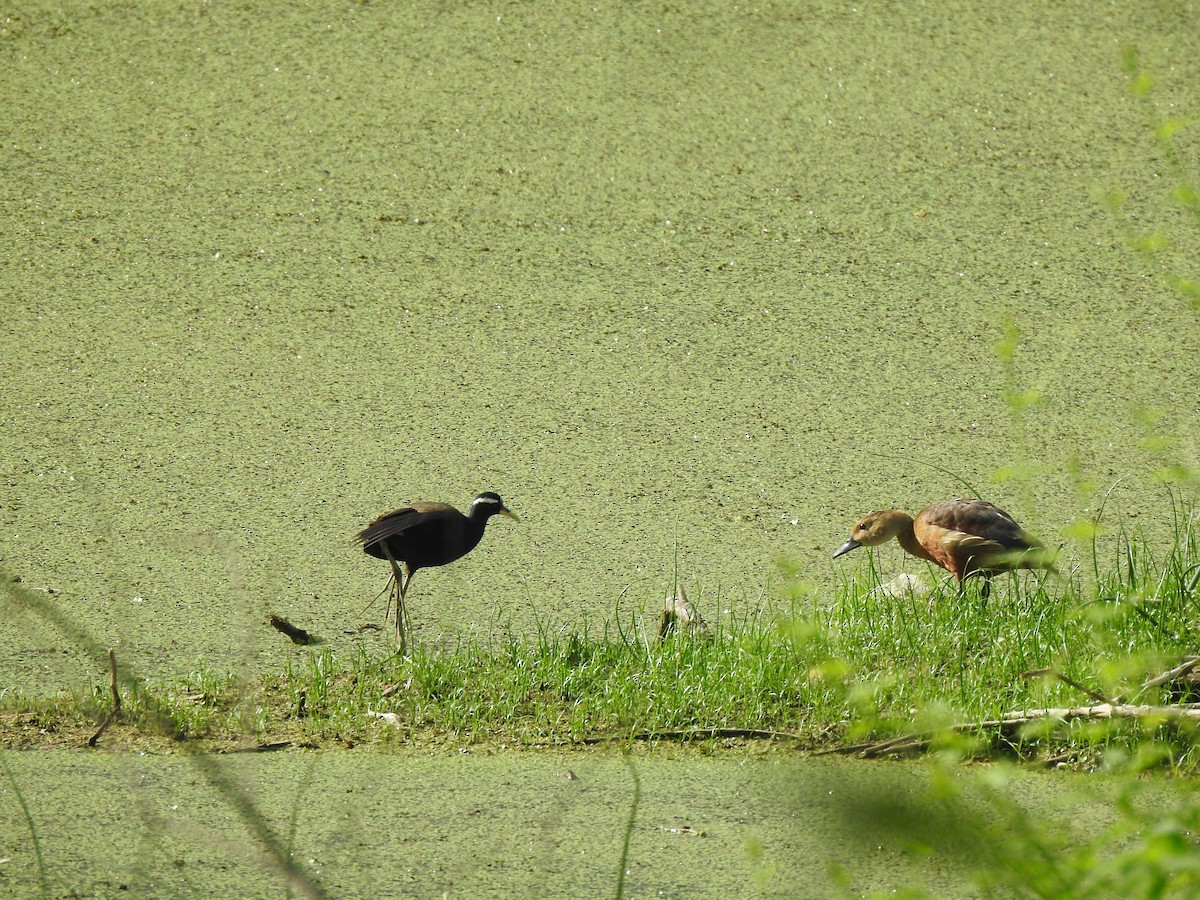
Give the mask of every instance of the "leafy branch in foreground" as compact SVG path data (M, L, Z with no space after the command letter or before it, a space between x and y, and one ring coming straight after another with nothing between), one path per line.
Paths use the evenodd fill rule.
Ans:
M0 582L15 601L53 624L97 663L107 662L111 671L112 717L104 716L104 727L95 731L93 736L96 740L112 726L122 705L119 690L123 687L128 695L136 698L135 711L141 724L161 735L182 736L182 724L168 702L158 696L138 674L127 670L119 671L111 650L104 650L88 633L69 618L59 607L25 587L12 577L0 571ZM266 852L266 857L278 870L289 886L310 897L324 897L324 891L314 878L301 870L262 813L247 796L238 783L223 770L215 758L203 752L200 746L180 741L196 769L218 792L241 819ZM84 704L76 704L76 714L85 714ZM21 698L16 698L16 706L31 705Z
M1200 225L1200 191L1194 178L1185 165L1178 144L1180 135L1193 123L1191 118L1180 116L1162 117L1154 104L1155 78L1133 47L1123 49L1123 68L1128 77L1130 91L1143 105L1156 146L1169 171L1167 201L1186 214L1193 224ZM1172 239L1163 231L1139 233L1134 227L1129 217L1122 212L1127 197L1117 191L1110 191L1104 198L1106 207L1117 217L1124 233L1125 243L1140 256L1158 269L1165 284L1183 296L1191 308L1200 310L1200 279L1176 271L1172 265L1164 260L1164 255L1172 246Z

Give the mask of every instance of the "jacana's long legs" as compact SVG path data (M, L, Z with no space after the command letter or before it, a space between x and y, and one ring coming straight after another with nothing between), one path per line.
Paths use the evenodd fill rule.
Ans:
M411 633L410 622L404 600L414 572L405 565L406 578L397 598L397 626L401 633L398 642L400 655L404 656L411 641Z
M407 649L408 625L408 619L404 601L407 588L413 574L411 570L404 574L386 544L381 542L380 546L393 569L393 576L396 587L395 597L396 613L396 638L399 654L404 655ZM391 598L389 594L388 608L391 608ZM385 609L385 620L387 612Z

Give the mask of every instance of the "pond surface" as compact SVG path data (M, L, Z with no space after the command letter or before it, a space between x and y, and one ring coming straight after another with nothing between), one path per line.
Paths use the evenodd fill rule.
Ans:
M416 498L466 505L478 490L498 490L524 522L496 522L466 560L418 575L410 602L419 642L598 623L656 606L678 576L710 622L732 607L750 612L775 596L778 559L792 559L818 595L867 562L829 559L857 515L888 504L912 508L976 487L1049 542L1108 495L1107 517L1164 535L1165 491L1148 476L1166 461L1198 459L1200 335L1194 314L1121 243L1121 221L1101 211L1097 191L1124 190L1135 227L1169 234L1164 264L1190 275L1197 231L1161 202L1167 188L1143 107L1128 93L1118 50L1131 43L1162 71L1152 101L1165 115L1200 109L1200 51L1194 29L1138 5L1011 3L982 16L974 3L851 8L839 3L563 8L313 3L264 16L235 3L27 4L0 25L7 132L0 158L11 187L0 208L10 252L0 264L0 564L139 671L170 678L199 667L255 672L279 667L291 649L265 622L278 612L342 650L358 639L384 653L388 635L354 635L388 571L349 540L373 517ZM0 668L6 685L41 694L103 677L41 613L0 597ZM1011 320L1022 329L1011 380L994 348ZM1018 424L1003 399L1008 387L1042 393ZM1029 478L995 482L995 471L1028 464ZM903 565L896 547L883 553L885 573Z
M466 505L479 490L498 490L523 523L495 522L469 558L417 576L409 606L421 643L576 627L653 609L678 576L709 621L771 601L786 556L821 595L867 562L829 559L858 514L887 505L914 508L976 487L1050 544L1107 498L1106 517L1163 538L1169 526L1158 467L1200 459L1200 333L1195 316L1123 242L1122 221L1103 212L1101 193L1122 190L1133 229L1167 234L1163 270L1195 276L1196 228L1162 201L1172 184L1143 107L1128 93L1119 50L1137 46L1159 74L1151 106L1166 117L1200 110L1200 45L1188 9L1123 3L788 4L307 4L260 10L228 2L69 5L31 0L0 22L4 192L0 200L0 571L45 598L42 608L0 591L0 689L42 694L104 682L103 647L148 678L174 679L198 668L249 674L278 670L294 651L265 621L274 612L321 636L335 652L388 652L387 633L355 633L387 573L350 540L374 516L417 498ZM612 896L633 789L626 763L612 756L345 754L231 756L217 760L333 896ZM642 793L630 846L627 897L829 896L831 863L846 866L856 892L915 884L966 897L970 849L938 826L912 846L913 828L942 823L923 770L779 757L766 760L637 758ZM281 884L239 821L189 758L43 752L2 754L0 888L27 894L38 886L15 784L32 814L55 895L280 895ZM1026 775L1011 790L1050 815L1106 816L1102 783ZM1042 399L1018 421L1005 403L1006 390L1038 390ZM1011 321L1022 331L1011 372L994 349ZM883 791L898 803L884 811L861 798ZM887 575L902 567L894 547L881 557ZM994 480L1008 466L1027 466L1028 477Z
M556 753L436 756L350 752L234 755L210 759L220 779L250 799L300 867L332 896L614 897L637 776L639 796L627 856L625 897L726 898L744 896L827 898L835 894L834 871L845 871L854 894L920 886L940 896L974 897L969 875L989 854L972 829L991 810L967 769L951 773L948 787L928 766L809 758L680 758ZM9 776L0 785L0 891L28 895L38 884L32 844L13 786L17 786L33 820L54 896L281 896L283 882L243 823L188 757L54 751L0 753ZM1110 823L1111 781L1027 772L1013 775L1004 792L1035 821L1088 838Z

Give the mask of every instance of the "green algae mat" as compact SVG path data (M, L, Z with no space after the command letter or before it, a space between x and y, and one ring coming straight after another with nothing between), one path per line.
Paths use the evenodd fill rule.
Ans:
M974 896L969 875L993 853L987 830L959 819L968 813L982 820L993 807L963 774L962 797L952 796L925 768L834 760L684 759L542 754L426 756L403 754L314 753L225 756L215 766L230 788L254 802L286 855L327 896L614 897L624 862L625 897L837 897L840 886L883 891L906 885L934 891L936 896ZM32 810L51 896L280 896L286 881L264 855L253 831L185 758L57 752L0 754ZM1034 774L1015 779L1007 788L1018 807L1078 837L1107 826L1112 815L1103 807L1114 786L1095 780ZM0 864L0 889L35 895L39 878L32 854L5 836L8 859ZM8 783L0 783L0 798L15 808Z
M785 563L819 596L867 564L829 559L858 515L881 506L917 507L976 488L1072 559L1072 523L1095 515L1154 537L1170 531L1162 472L1197 466L1200 327L1171 277L1193 276L1199 235L1177 186L1198 168L1194 132L1161 127L1200 111L1199 22L1186 5L1089 3L701 4L314 3L270 6L206 1L17 5L0 14L0 84L6 116L0 148L0 570L22 590L0 592L0 689L45 695L105 681L64 621L147 677L276 671L299 652L266 623L276 613L321 636L332 652L388 652L377 595L388 572L350 540L371 519L412 499L466 504L481 490L497 490L523 523L490 532L467 559L417 576L409 601L417 641L428 646L650 619L679 580L711 621L770 607ZM345 896L613 894L632 794L619 759L597 762L617 793L592 804L590 773L455 770L455 793L433 818L386 819L434 807L441 770L380 754L365 774L330 756L295 756L233 777L280 791L254 796L310 872ZM198 780L186 760L7 753L0 883L22 894L40 890L28 839L40 834L49 894L279 892L270 870L221 801L187 792ZM898 843L844 849L845 832L800 841L778 782L711 773L687 761L688 785L648 783L630 847L628 896L828 895L827 866L883 865L856 889L924 883L920 853L889 876ZM1131 47L1154 74L1152 90L1133 91L1121 60ZM938 869L934 889L960 896L964 875ZM442 833L469 842L476 859L436 843ZM889 576L902 566L896 547L878 558ZM80 843L81 796L94 834Z
M388 571L350 543L367 521L412 499L467 505L479 490L499 491L524 524L490 533L468 559L418 576L409 602L419 642L573 627L654 610L678 577L709 618L770 601L783 557L819 590L855 571L829 559L857 515L882 506L916 507L976 487L1050 544L1099 506L1154 530L1164 516L1164 490L1149 477L1167 461L1197 458L1197 315L1124 240L1127 230L1168 236L1162 270L1186 272L1198 234L1166 196L1173 181L1152 122L1200 109L1194 21L1187 10L1086 4L902 4L856 9L833 3L571 5L315 4L258 10L244 3L145 4L20 4L0 21L0 87L5 97L0 414L0 555L6 569L144 672L274 668L291 649L265 622L275 612L333 642L387 646L387 632L357 632ZM0 652L9 685L37 693L101 677L43 617L4 597ZM1148 99L1130 92L1122 48L1137 47L1158 75ZM995 348L1014 325L1020 336L1007 356ZM1127 198L1116 215L1101 200L1112 191Z

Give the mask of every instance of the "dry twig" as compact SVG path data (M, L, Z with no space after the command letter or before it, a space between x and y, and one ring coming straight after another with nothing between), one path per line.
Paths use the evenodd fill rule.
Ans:
M1034 677L1050 674L1063 682L1089 696L1100 704L1111 702L1110 699L1077 682L1050 667L1023 672L1020 677L1028 679Z
M1200 663L1200 656L1192 656L1187 658L1179 665L1143 683L1134 696L1139 696L1146 691L1187 675Z

